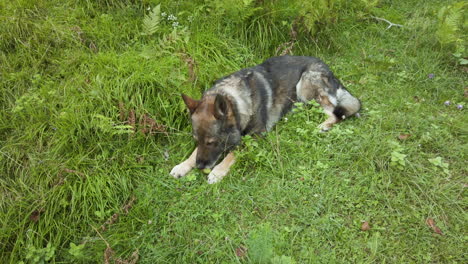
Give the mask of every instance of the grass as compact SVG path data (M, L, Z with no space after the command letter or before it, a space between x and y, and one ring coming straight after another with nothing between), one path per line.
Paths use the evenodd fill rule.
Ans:
M186 112L179 96L181 92L197 97L219 77L273 56L279 44L289 41L289 28L297 12L284 1L239 18L238 10L217 6L211 2L161 1L161 11L178 16L179 28L174 34L171 21L164 20L154 35L142 35L142 22L148 8L157 5L155 1L24 1L0 3L0 64L0 192L0 263L26 262L88 263L125 260L148 263L463 263L466 243L466 112L455 108L457 104L466 105L466 74L450 53L450 48L441 46L435 37L436 13L445 1L383 1L371 12L405 27L387 29L385 23L343 11L337 20L312 36L301 29L293 53L322 57L364 105L360 117L341 123L328 133L319 133L315 127L326 118L317 107L299 106L264 137L247 137L237 152L238 160L228 176L220 184L208 185L203 173L196 171L178 181L168 175L171 168L189 155L194 146ZM444 234L436 234L425 222L432 218ZM370 230L360 231L364 221L370 224Z

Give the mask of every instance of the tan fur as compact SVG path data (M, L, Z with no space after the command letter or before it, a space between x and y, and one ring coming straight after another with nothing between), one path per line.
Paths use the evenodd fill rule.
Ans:
M196 158L197 152L197 148L195 148L195 149L192 153L188 159L177 165L171 170L170 175L177 179L183 177L195 167Z
M339 122L340 120L333 114L333 110L335 106L331 103L329 97L325 95L319 95L318 97L318 101L323 108L325 113L328 117L329 118L319 125L319 127L322 131L326 131L330 130L333 126L335 124Z
M218 182L229 172L230 168L235 162L235 157L233 152L230 152L223 160L223 161L213 168L212 172L208 175L208 183L211 184Z

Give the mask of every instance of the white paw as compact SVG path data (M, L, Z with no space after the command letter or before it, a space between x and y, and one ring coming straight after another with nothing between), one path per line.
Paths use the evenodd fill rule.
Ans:
M221 181L224 176L227 175L228 171L228 170L217 169L217 167L216 166L208 176L208 182L209 184L213 184L218 182Z
M177 179L182 177L186 175L192 168L192 167L184 163L181 163L177 165L171 170L170 175Z
M328 132L331 128L332 126L326 123L323 123L318 126L318 127L321 131L322 132Z

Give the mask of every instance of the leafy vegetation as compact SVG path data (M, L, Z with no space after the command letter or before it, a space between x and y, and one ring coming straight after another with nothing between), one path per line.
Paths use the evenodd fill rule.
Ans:
M285 1L237 1L101 0L96 1L20 0L0 3L0 209L0 263L151 263L463 263L466 243L466 113L466 69L463 65L466 21L463 15L467 5L436 0L382 1ZM169 170L188 155L194 147L185 107L180 97L181 91L196 98L218 78L281 53L316 56L327 62L352 93L363 102L361 117L347 120L327 133L320 133L316 126L326 118L316 104L300 104L269 133L259 137L246 137L237 152L237 162L229 175L219 184L207 185L205 173L195 171L179 181L169 177ZM386 22L375 16L404 26L387 28Z
M468 64L468 60L465 59L466 55L467 36L468 26L467 16L468 3L464 2L458 2L451 5L448 5L441 8L438 13L438 25L437 36L440 42L445 45L453 46L455 50L454 56L458 58L460 64L464 65Z

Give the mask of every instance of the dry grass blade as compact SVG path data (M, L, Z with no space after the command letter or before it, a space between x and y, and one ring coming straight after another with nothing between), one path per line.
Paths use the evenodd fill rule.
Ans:
M122 210L123 210L125 214L128 214L130 209L132 208L134 203L136 199L135 195L134 197L133 195L128 202L123 206Z
M195 73L195 68L196 64L193 58L187 54L184 54L184 59L187 64L189 75L189 81L191 82L195 81L197 77Z
M122 122L126 120L126 114L127 112L124 106L124 103L123 102L119 102L119 120Z
M136 123L135 110L131 109L133 110L130 110L128 118L128 123L132 128L132 129L135 134L136 129L136 125L135 125Z

